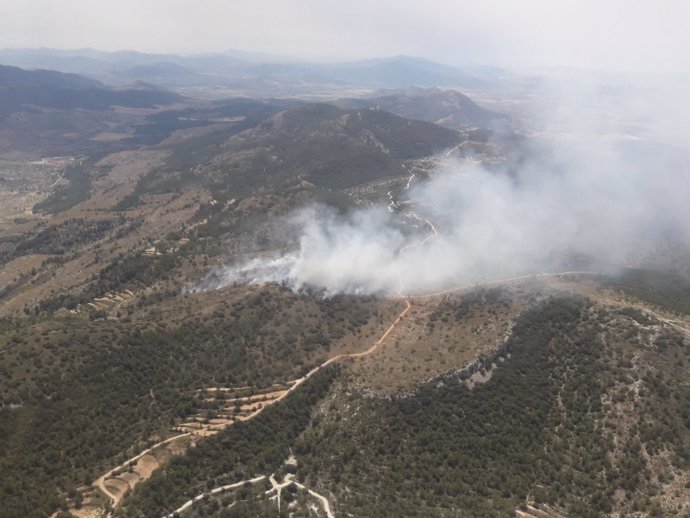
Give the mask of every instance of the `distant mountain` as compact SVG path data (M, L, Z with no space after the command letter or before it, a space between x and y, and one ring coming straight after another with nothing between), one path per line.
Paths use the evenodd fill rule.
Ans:
M424 86L478 86L482 80L456 68L438 63L427 59L407 56L396 56L389 58L356 61L349 63L338 63L331 65L322 65L323 69L336 79L347 82L358 84L378 85L391 87Z
M98 81L75 74L63 73L52 70L40 70L30 71L15 67L0 65L0 85L7 87L55 87L81 89L92 88L105 88L105 85Z
M411 86L438 86L471 88L490 85L505 73L492 69L461 69L417 57L403 56L347 62L317 63L277 56L237 51L183 56L168 54L149 54L130 51L103 52L90 49L68 50L40 49L0 50L0 62L26 68L47 68L90 76L111 84L125 84L138 79L158 83L170 88L187 87L223 87L241 91L245 94L280 95L287 92L302 93L317 89L321 94L325 86L331 88L363 87L372 88L403 88Z
M436 88L422 88L414 87L377 97L361 99L345 99L334 103L341 108L354 109L374 108L382 109L403 117L431 122L454 129L463 129L473 127L487 127L501 120L505 120L505 116L479 106L467 96L455 90Z
M194 71L186 67L174 63L166 62L159 62L152 64L144 64L136 65L127 70L128 74L132 77L141 78L158 78L175 77L176 75L189 74L193 74Z
M94 110L103 110L115 105L129 107L150 107L170 104L180 99L179 95L155 87L144 83L137 83L132 87L121 89L112 89L98 81L73 74L69 74L48 70L27 71L16 67L0 65L0 120L14 112L42 108L69 109L80 108Z

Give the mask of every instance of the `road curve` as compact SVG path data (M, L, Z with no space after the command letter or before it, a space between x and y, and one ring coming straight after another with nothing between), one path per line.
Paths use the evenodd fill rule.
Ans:
M174 511L164 517L165 518L172 518L192 506L196 502L203 499L207 495L217 494L227 490L239 488L240 487L247 483L254 484L266 478L265 475L261 475L252 479L241 481L236 483L215 488L205 493L203 493L189 500Z
M105 484L105 480L110 477L116 471L124 469L132 462L135 462L145 455L159 447L174 441L191 435L191 432L180 434L164 440L157 443L116 467L107 472L97 479L94 483L111 501L113 509L117 506L126 492L119 496L109 491Z

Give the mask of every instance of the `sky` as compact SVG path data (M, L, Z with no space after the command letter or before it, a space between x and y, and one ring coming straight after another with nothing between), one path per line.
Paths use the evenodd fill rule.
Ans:
M0 5L0 48L94 48L102 50L136 50L148 52L199 53L236 49L318 60L342 60L405 54L425 57L454 65L473 64L521 68L548 67L556 66L638 72L688 72L690 68L690 32L686 29L690 14L690 3L680 0L657 0L653 2L634 0L350 0L255 0L249 1L227 0L1 0Z

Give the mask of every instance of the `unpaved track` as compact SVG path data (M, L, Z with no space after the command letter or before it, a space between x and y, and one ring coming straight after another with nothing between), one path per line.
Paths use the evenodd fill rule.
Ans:
M595 276L601 275L601 272L585 271L568 271L564 272L542 273L527 274L480 283L474 283L429 293L410 295L404 293L405 280L401 275L398 295L403 299L405 306L393 322L372 346L364 351L356 353L345 353L334 356L314 368L301 378L291 382L289 389L271 402L271 404L279 402L295 390L316 373L329 365L342 360L366 357L372 354L378 349L405 317L412 307L411 297L420 298L431 298L479 287L497 285L532 279L580 275ZM105 481L113 472L127 467L129 463L134 462L158 447L193 434L193 432L187 432L167 439L156 444L103 475L96 480L95 484L111 501L113 509L117 507L125 493L118 495L112 493L105 487ZM409 248L424 245L430 239L438 235L437 229L431 221L418 215L413 210L409 215L428 226L431 231L429 235L418 243L408 245L398 252L402 254ZM644 311L667 324L690 336L690 330L644 307L632 304L632 306ZM313 496L321 500L328 518L333 518L328 499L310 490L306 490ZM270 405L265 405L240 420L246 421L254 418ZM232 425L232 421L211 426L207 428L216 430ZM180 512L192 505L201 495L187 502L175 512ZM236 487L244 482L214 489L212 493ZM404 189L408 190L415 175L412 172ZM266 477L262 476L248 481L253 483ZM459 145L449 151L446 156L450 155ZM392 206L395 203L389 191ZM307 489L300 484L296 483L300 488Z
M322 505L327 516L327 518L335 518L330 508L330 504L327 498L306 487L298 482L293 482L296 486L304 490L308 491L309 494L321 501Z
M279 402L321 369L331 364L344 359L365 357L375 352L402 320L412 307L410 299L402 295L403 284L401 279L401 295L404 299L405 307L393 322L373 345L366 350L358 353L346 353L337 355L327 360L310 371L303 377L293 381L289 389L271 402L271 404ZM107 472L97 479L94 483L111 502L112 510L118 506L126 492L115 494L108 490L105 484L105 480L112 476L113 472L126 468L130 463L135 462L140 458L157 448L166 444L182 438L191 436L194 432L186 432L160 442L154 445ZM242 421L250 420L260 414L269 405L265 405L252 413L244 417ZM435 227L431 222L425 219L433 233L418 244L412 246L421 246L430 238L437 234ZM232 422L209 426L208 429L217 429L230 426ZM414 176L412 172L404 189L408 189ZM424 220L413 213L415 218L421 221Z
M662 323L672 327L686 336L690 337L690 329L682 325L677 321L669 319L643 305L627 301L621 301L604 298L600 301L612 306L619 306L631 307L637 309L643 313L654 318Z
M419 294L412 296L415 298L430 298L475 288L495 285L506 284L523 280L554 277L575 276L601 276L602 272L586 271L566 271L564 272L540 273L528 274L480 283L476 283L424 294ZM672 327L686 336L690 337L690 329L682 325L677 320L671 320L658 313L644 305L631 302L615 301L608 299L600 300L610 305L631 307L639 310L653 317L664 324Z
M241 481L236 483L215 488L205 493L203 493L189 500L170 514L167 515L163 518L172 518L181 513L190 507L196 502L201 500L208 495L212 495L240 487L247 483L252 484L259 482L265 479L265 474L252 479Z
M539 273L525 274L517 276L482 282L477 282L437 291L433 292L410 295L410 297L419 298L431 298L466 290L495 285L507 284L523 280L543 278L580 275L597 276L601 275L601 272L585 271L567 271L565 272L559 272Z
M356 353L347 353L338 355L326 361L319 367L317 369L328 365L333 362L348 358L357 358L369 355L376 351L379 346L383 343L390 334L397 326L413 306L411 302L408 298L404 298L405 307L396 319L373 345L368 349L364 351Z
M324 367L341 360L355 358L365 357L375 352L402 320L412 307L410 300L404 298L405 307L393 322L381 336L371 347L364 351L356 353L345 353L337 355L327 360L310 371L303 377L293 381L291 387L281 396L273 401L278 402L286 397L293 391ZM263 409L259 409L255 412L246 418L249 419L260 413Z
M267 495L275 491L277 496L278 507L280 513L280 498L281 490L289 485L293 484L303 490L307 491L310 495L319 500L328 518L335 518L330 508L330 504L327 498L320 494L306 487L302 484L294 480L294 475L290 474L286 475L282 483L276 481L272 473L269 478L272 487L265 492ZM195 503L202 500L208 495L213 495L233 489L237 489L247 484L254 484L266 479L265 474L251 479L242 481L228 485L217 487L207 492L198 495L184 503L178 508L162 518L173 518L191 507Z
M365 357L375 352L397 327L412 308L411 297L400 294L404 299L405 307L392 323L373 345L364 351L356 353L344 353L332 357L310 371L304 376L292 382L290 388L270 403L272 404L281 401L321 369L341 360ZM415 295L415 298L430 298L483 286L497 285L531 279L582 275L599 276L600 272L584 271L568 271L561 272L528 274L481 283L470 284L430 293ZM190 436L192 432L180 434L160 442L145 450L98 478L95 483L98 487L111 501L113 508L117 507L124 495L115 495L106 488L105 481L113 472L127 467L129 463L134 462L159 447L179 439ZM646 312L664 323L677 329L686 335L690 337L690 330L643 306L627 303L631 306ZM333 517L327 498L308 490L311 494L323 502L325 511L329 518ZM258 415L270 405L265 405L241 420L245 421L250 420ZM208 427L214 429L223 428L231 425L231 422Z
M690 337L690 329L687 328L677 323L677 321L670 320L647 308L646 307L634 304L628 304L628 306L633 307L647 313L663 323L672 327L689 337Z
M385 340L410 310L412 305L409 299L405 299L405 307L394 321L374 344L366 350L358 353L346 353L337 355L327 360L307 373L305 376L294 381L288 390L280 396L272 401L271 404L277 403L283 399L321 369L335 362L345 359L363 357L372 354ZM112 508L115 509L121 501L125 493L119 494L115 494L108 490L105 483L106 479L111 478L114 472L119 470L126 469L129 464L150 453L157 448L174 441L193 435L194 432L188 432L171 437L157 443L99 477L94 483L111 502ZM258 415L266 408L271 405L264 405L263 407L244 417L242 421L250 420ZM208 427L213 430L222 428L233 425L231 423L223 423Z
M126 492L118 495L110 492L105 485L105 480L111 477L115 471L126 469L129 464L137 461L142 457L150 453L157 448L182 438L192 435L192 433L188 432L171 437L157 443L116 467L107 472L97 479L94 483L111 501L113 509L118 505Z

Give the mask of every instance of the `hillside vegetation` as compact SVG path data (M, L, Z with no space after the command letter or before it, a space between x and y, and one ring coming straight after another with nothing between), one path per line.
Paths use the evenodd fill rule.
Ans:
M0 120L17 111L29 110L33 107L54 108L68 110L78 108L94 110L103 110L115 105L133 107L152 107L159 104L170 104L180 99L179 95L152 87L124 89L120 90L110 89L101 83L75 74L65 74L58 72L45 70L29 71L19 68L0 65Z
M505 122L505 117L481 107L466 95L454 90L446 90L438 88L418 88L413 87L400 91L395 91L385 95L362 99L348 99L337 102L338 106L349 109L364 109L368 108L381 109L403 117L431 122L450 128L460 130L479 127L486 128L502 120Z
M420 387L414 394L400 397L365 397L352 387L347 370L340 375L322 404L312 412L311 423L290 445L297 459L296 477L302 484L329 496L338 515L375 516L511 516L525 504L548 505L568 516L643 515L661 516L688 512L688 490L684 485L690 473L690 434L686 423L690 410L690 391L686 384L675 383L689 373L688 347L682 338L653 321L638 321L626 312L602 308L585 299L568 297L548 299L520 316L507 343L484 361L484 369L496 363L489 380L470 389L462 374L450 374ZM248 472L230 432L207 446L204 462L178 462L140 487L122 509L120 516L160 515L187 499L208 489L221 485L235 468L234 481L278 469L286 454L278 438L243 446L261 460ZM232 497L222 502L212 498L195 509L193 516L263 516L262 503L250 501L235 510Z
M194 390L206 387L229 386L265 386L297 378L335 350L348 349L385 328L395 308L371 299L342 298L319 300L276 288L219 292L214 298L191 296L165 311L164 306L144 306L119 320L92 320L75 317L47 317L3 322L0 337L0 389L2 436L0 463L3 473L0 491L4 517L44 517L60 504L75 486L92 481L97 475L145 447L196 411Z

